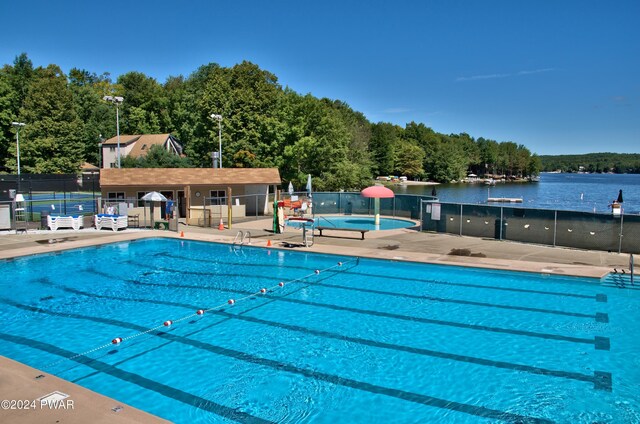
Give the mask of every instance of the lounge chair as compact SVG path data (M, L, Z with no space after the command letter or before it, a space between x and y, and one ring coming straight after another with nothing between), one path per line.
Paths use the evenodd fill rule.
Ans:
M83 225L83 216L55 216L47 215L47 224L50 229L54 231L60 228L71 228L75 230L79 230Z
M99 214L95 216L95 225L97 230L106 229L111 229L115 232L119 229L128 227L128 217L123 215L124 216L105 214Z

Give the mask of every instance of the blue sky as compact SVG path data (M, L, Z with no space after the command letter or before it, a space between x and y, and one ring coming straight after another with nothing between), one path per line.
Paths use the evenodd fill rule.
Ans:
M247 59L276 74L280 83L300 93L342 100L371 120L405 125L408 121L422 122L441 133L468 133L473 136L522 143L538 154L566 154L608 151L630 153L640 153L640 1L503 0L377 1L188 1L108 1L0 1L0 16L4 16L0 42L0 63L12 63L16 55L25 51L37 67L55 63L67 72L72 66L98 73L110 72L114 80L127 71L140 71L162 82L170 75L188 75L201 65L212 62L228 67Z

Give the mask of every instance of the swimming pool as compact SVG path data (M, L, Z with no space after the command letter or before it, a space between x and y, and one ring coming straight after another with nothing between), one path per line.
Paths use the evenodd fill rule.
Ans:
M366 230L388 230L414 227L418 225L415 222L404 219L390 218L380 218L380 225L376 226L374 222L374 217L364 216L319 216L314 216L315 226L321 226L328 227L357 229Z
M638 399L640 290L615 287L625 281L583 279L376 260L246 247L237 250L227 245L170 239L150 239L0 262L2 277L0 296L0 353L175 422L464 422L639 422L640 403ZM125 340L117 346L110 343L117 336ZM263 286L271 288L265 295L258 293ZM200 316L195 311L214 307Z

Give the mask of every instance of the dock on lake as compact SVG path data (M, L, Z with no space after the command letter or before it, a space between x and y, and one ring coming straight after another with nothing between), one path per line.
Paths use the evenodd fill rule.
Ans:
M487 201L491 203L495 202L498 203L522 203L524 199L520 198L505 198L499 197L501 198L493 197L489 197Z

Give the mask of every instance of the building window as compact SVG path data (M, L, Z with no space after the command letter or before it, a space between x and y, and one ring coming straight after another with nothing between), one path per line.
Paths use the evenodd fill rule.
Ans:
M116 167L116 162L111 162L110 164L110 168L116 168L117 166Z
M118 200L124 200L125 198L125 193L123 192L108 192L107 194L107 198L109 201Z
M110 152L114 152L116 151L116 147L114 146L110 146Z
M146 202L140 199L147 193L145 192L137 192L137 199L138 199L137 203L137 207L144 207Z
M211 201L212 205L225 205L226 203L226 191L224 190L211 190L210 193Z

